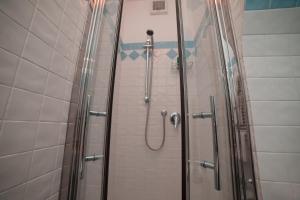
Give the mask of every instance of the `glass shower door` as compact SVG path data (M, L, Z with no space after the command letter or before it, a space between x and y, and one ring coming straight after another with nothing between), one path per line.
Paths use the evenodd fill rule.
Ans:
M95 0L91 2L91 10L87 17L85 29L81 46L73 88L69 117L63 168L62 175L62 182L60 192L60 199L77 200L83 200L87 199L92 200L100 200L103 195L105 183L104 179L105 159L105 142L107 135L110 116L110 99L111 87L114 77L113 69L116 52L118 24L120 9L120 0Z
M187 96L188 101L189 155L189 190L190 200L234 200L234 192L231 163L230 138L226 103L226 95L225 78L223 73L221 55L219 55L219 50L216 38L215 26L213 20L213 15L210 8L209 1L183 1L182 4L184 36L185 43L189 42L193 42L193 48L185 48Z
M108 123L109 110L112 75L113 62L115 55L115 48L117 37L117 24L120 1L114 0L107 0L105 1L95 1L95 6L99 6L99 18L95 18L95 30L93 38L91 42L91 54L87 61L89 64L87 73L89 74L88 79L85 104L87 108L86 112L87 116L85 134L82 135L83 139L83 144L81 150L81 154L82 164L79 169L79 182L77 195L77 199L82 200L88 199L91 200L101 199L103 186L104 183L103 170L105 159L105 141L108 129L107 125Z

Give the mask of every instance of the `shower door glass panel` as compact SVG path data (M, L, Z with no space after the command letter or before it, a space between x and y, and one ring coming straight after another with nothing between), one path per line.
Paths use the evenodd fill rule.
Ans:
M116 35L117 17L119 10L119 6L120 2L116 0L106 0L104 6L102 15L96 21L96 26L98 26L95 31L91 46L92 46L91 52L89 60L88 72L88 85L86 94L89 99L89 109L86 134L84 151L85 161L83 164L83 173L79 175L79 181L77 199L84 200L100 200L102 191L103 177L102 177L104 161L104 151L106 131L107 114L109 103L109 96L111 80L111 72L113 64L114 53L116 41Z
M185 52L187 71L187 86L189 114L189 152L190 156L189 161L190 191L190 200L234 200L233 193L230 153L229 134L227 121L226 100L224 85L224 77L221 69L222 64L217 42L215 28L208 1L187 0L182 2L183 19L185 43L193 43L193 48L186 48ZM214 131L212 127L212 121L210 117L195 117L195 115L204 112L210 112L212 108L210 101L212 95L215 100L217 143L214 143ZM216 165L214 150L217 144L218 150L220 190L216 189L215 171L209 167L204 167L198 162L208 161Z

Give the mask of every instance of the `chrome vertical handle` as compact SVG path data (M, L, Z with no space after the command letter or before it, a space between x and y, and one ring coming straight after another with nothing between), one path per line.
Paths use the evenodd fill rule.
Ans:
M210 96L210 107L211 111L209 112L204 112L193 114L193 118L199 118L203 119L210 118L211 120L212 126L213 146L213 150L214 162L212 163L208 161L200 161L199 164L204 168L213 169L214 171L214 175L215 189L219 191L220 189L221 191L220 182L220 177L219 160L219 156L218 139L217 124L216 117L216 113L215 100L214 96Z
M218 139L217 124L216 117L216 113L215 100L214 96L210 96L210 104L212 116L211 119L212 124L213 142L214 163L214 170L215 188L217 190L221 190L220 183L220 177L219 160L219 156Z
M85 154L86 138L88 126L89 113L90 109L90 104L91 96L89 95L87 95L86 103L83 112L83 118L82 123L83 125L81 131L81 149L80 166L80 178L81 180L84 176L85 162Z

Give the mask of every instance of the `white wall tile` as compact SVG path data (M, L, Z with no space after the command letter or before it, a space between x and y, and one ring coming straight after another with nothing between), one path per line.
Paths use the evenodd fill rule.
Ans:
M256 125L266 125L283 126L285 125L296 126L300 124L300 102L298 101L252 101L251 104L252 112L253 124Z
M34 10L34 6L27 0L20 1L18 0L4 0L0 1L0 9L9 16L15 20L19 23L26 28L28 28L30 24Z
M73 22L68 15L64 15L63 18L62 22L61 27L62 32L71 40L73 41L75 40L76 28L75 24Z
M58 192L57 194L50 196L52 197L47 198L47 200L58 200L59 198Z
M43 107L41 111L41 115L40 119L41 121L58 122L62 122L63 119L62 118L64 103L63 101L52 98L45 97Z
M14 79L17 68L19 58L13 54L10 53L0 48L0 58L1 62L0 67L0 83L3 84L10 86L13 84Z
M0 95L1 93L0 100L0 117L2 118L5 112L6 107L10 93L11 89L12 88L0 85Z
M48 68L50 64L51 58L52 49L44 42L32 34L29 34L28 40L25 45L23 55L23 57L45 68Z
M37 137L35 145L38 148L47 147L57 145L59 144L59 137L61 134L61 125L58 123L49 123L43 122L45 123L40 123L39 126Z
M51 188L51 186L52 174L50 173L33 180L27 183L26 192L24 196L24 199L37 200L45 199L50 196Z
M3 200L22 200L24 199L24 195L26 186L27 185L24 184L20 185L9 190L2 193L0 193L0 199Z
M280 78L280 77L284 78L289 77L300 77L300 56L279 56L273 57L275 56L271 57L244 57L245 66L247 75L247 77L255 77L259 78L268 77L276 77Z
M31 91L39 93L43 93L45 89L48 72L44 69L30 62L23 59L17 72L15 86L19 88L25 89Z
M65 4L66 0L56 0L57 4L62 8L66 7L65 6Z
M49 69L53 72L65 78L69 77L68 76L68 70L72 65L72 63L64 57L64 56L57 52L56 51L53 55L51 64Z
M300 42L300 34L277 34L279 35L273 34L275 35L244 35L243 38L243 47L244 56L248 57L257 56L296 56L300 55Z
M56 158L57 154L57 147L51 147L53 148L49 148L40 150L36 150L33 152L33 156L30 170L29 177L31 179L42 175L53 170L55 167Z
M35 14L33 21L33 23L31 27L31 31L40 38L48 44L49 46L54 47L54 45L55 45L58 33L58 28L51 22L39 11L38 10Z
M8 109L5 118L9 120L24 120L29 121L38 120L43 97L39 95L21 90L17 89L13 89L11 98L9 103L8 104Z
M258 162L260 163L259 168L260 179L263 180L281 182L287 182L300 183L300 176L299 172L300 164L300 154L298 153L272 153L258 152L257 154Z
M47 83L46 92L45 94L49 96L61 99L64 99L65 97L67 86L67 81L64 79L54 74L50 73L49 74L49 75Z
M37 130L37 123L33 122L3 122L3 127L0 136L0 156L6 155L23 152L32 150L34 146Z
M11 19L5 15L1 12L0 15L0 28L1 26L0 33L0 47L4 48L17 55L20 55L26 38L27 32L25 29L16 23Z
M299 88L300 84L300 78L267 78L248 78L247 83L248 81L248 89L250 97L250 100L254 101L265 100L300 100L300 93Z
M296 198L294 198L293 184L288 183L276 182L265 181L261 181L261 184L263 192L263 199L266 200L284 200L282 199L289 200L296 200Z
M296 152L300 153L300 147L299 143L300 139L300 126L254 126L255 141L256 147L256 151L269 152L281 152L285 153L292 152Z
M0 189L1 193L4 190L22 183L26 181L28 173L29 165L30 167L31 155L33 153L22 153L24 154L19 154L0 158Z
M2 0L0 6L0 96L0 199L57 199L59 183L63 157L70 98L73 78L76 66L76 57L82 35L77 33L83 31L85 19L81 15L86 12L88 4L79 0L73 0L69 2L76 16L75 23L70 25L66 19L64 26L61 21L63 15L70 17L64 10L66 0L25 0L21 1L15 0ZM59 79L52 79L52 85L48 87L49 94L56 98L47 97L46 90L48 73ZM35 151L35 155L31 167L28 166L32 159L32 153L28 153L28 159L24 162L23 153ZM64 87L65 89L57 91L52 86ZM53 148L53 153L47 153L48 148ZM44 160L48 157L53 160L49 165L50 160ZM62 35L58 41L58 32ZM40 132L36 131L40 126Z
M261 10L249 11L245 12L245 21L248 23L244 23L244 34L282 34L286 33L289 34L296 33L300 33L300 24L297 22L300 17L300 8L290 8L288 9L277 9Z
M71 54L72 50L71 47L72 49L72 44L70 40L62 33L60 33L58 37L58 42L57 40L56 48L58 51L59 52L67 58L72 62L73 62L72 56Z
M40 0L38 3L38 7L53 23L57 26L59 26L62 14L63 13L61 8L60 8L56 2L57 1Z
M300 8L292 8L290 9L278 9L255 11L246 11L245 29L243 41L244 51L244 58L251 105L251 109L254 127L254 135L257 154L260 180L263 197L264 200L277 200L285 199L294 200L299 199L299 192L297 196L300 177L298 171L300 163L299 144L300 139L299 130L300 121L299 120L299 105L300 69L299 45L300 27L298 21Z

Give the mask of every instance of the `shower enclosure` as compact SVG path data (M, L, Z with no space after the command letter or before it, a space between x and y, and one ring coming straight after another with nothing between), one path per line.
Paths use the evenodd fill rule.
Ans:
M96 0L92 2L81 47L81 52L73 88L63 166L60 194L60 199L76 200L85 199L119 200L128 199L186 200L205 199L217 200L248 199L257 199L255 180L251 150L248 115L240 63L228 1L214 0L199 1L187 0L168 1L168 16L174 15L170 22L170 27L174 27L167 36L168 40L164 40L164 30L157 28L158 21L145 20L146 28L142 30L129 28L135 25L131 20L138 19L141 12L134 12L132 5L142 8L142 1L118 0Z

